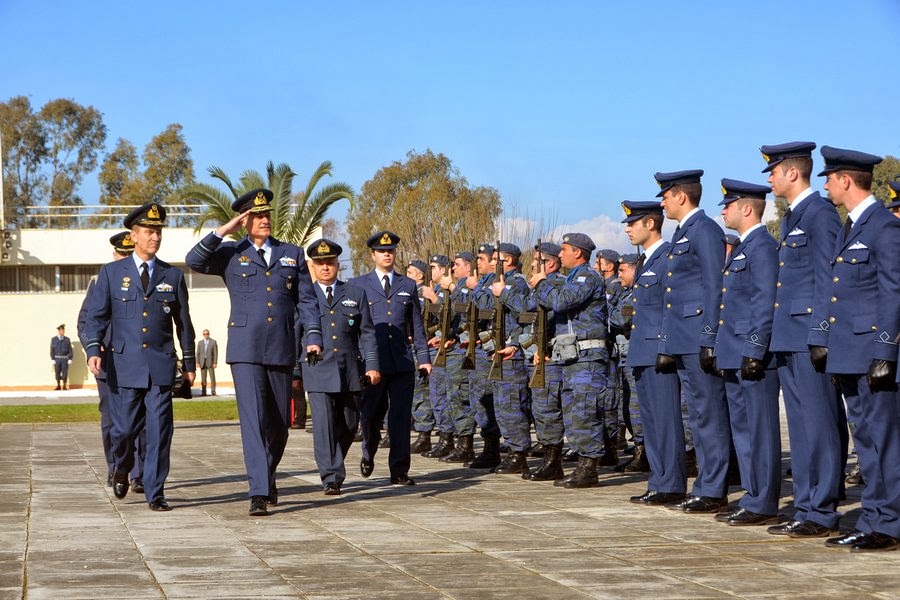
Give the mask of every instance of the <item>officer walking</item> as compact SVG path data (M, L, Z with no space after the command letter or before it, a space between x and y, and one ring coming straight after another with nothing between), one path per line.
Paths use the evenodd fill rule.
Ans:
M146 426L147 449L143 475L144 493L150 509L156 511L171 510L164 496L164 485L169 469L169 453L173 431L172 388L176 365L173 334L173 324L181 347L184 372L191 383L195 376L194 331L189 313L187 288L182 271L157 258L166 216L165 208L157 203L148 203L133 210L125 217L124 226L129 229L135 248L130 259L112 262L101 267L95 287L89 297L84 328L80 336L85 345L88 367L95 376L100 374L104 340L109 333L109 344L106 350L106 367L110 392L110 412L113 424L112 441L115 460L113 491L117 498L124 498L128 490L128 474L134 465L135 440Z
M68 373L68 367L71 363L73 356L73 351L70 338L65 335L65 324L60 324L57 328L58 334L51 338L50 351L51 361L54 367L56 386L55 390L68 389L67 381Z
M302 351L299 361L302 369L304 386L309 398L313 422L314 454L325 495L339 495L346 476L345 457L352 443L359 419L358 401L364 385L377 385L380 381L378 355L374 324L370 316L368 300L364 291L337 279L341 246L329 239L318 239L307 246L307 255L311 260L321 316L322 336L326 341L321 360L307 360L307 353Z
M426 376L432 371L420 306L415 284L411 279L394 271L396 247L401 240L397 235L388 231L380 231L366 240L374 263L373 271L348 282L366 293L375 327L381 376L380 382L364 388L361 424L363 436L360 470L363 477L368 478L374 470L374 460L380 438L380 426L386 415L391 443L389 454L390 483L396 485L414 485L414 481L407 475L411 464L409 427L417 363L420 373ZM414 356L408 338L411 333Z
M231 365L240 421L244 460L248 475L251 517L268 515L267 504L277 505L276 471L288 440L292 377L297 351L294 316L298 310L305 332L307 354L320 356L322 344L318 300L310 278L303 250L295 245L282 242L271 236L271 216L273 193L266 189L254 189L242 195L230 206L238 215L204 238L188 252L185 261L190 268L198 272L222 276L229 293L231 304L226 362ZM225 237L238 231L245 226L248 236L238 242L223 242Z

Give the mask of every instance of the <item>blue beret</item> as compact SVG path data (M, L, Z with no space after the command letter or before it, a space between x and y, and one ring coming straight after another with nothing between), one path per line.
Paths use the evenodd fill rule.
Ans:
M558 257L561 249L560 246L552 242L542 242L539 248L536 244L533 250L540 251L544 255Z
M597 257L612 262L619 262L621 259L620 255L617 251L610 249L600 249L598 252Z
M660 192L656 195L661 198L667 190L676 185L691 184L699 183L704 171L702 170L685 170L673 172L657 172L654 176L660 188Z
M522 253L520 248L516 245L511 243L500 243L498 247L499 252L506 254L515 256L520 258Z
M620 260L620 264L625 264L636 265L639 259L639 255L636 253L627 253L621 255Z
M446 267L450 265L451 261L446 255L437 254L430 256L430 263L436 264L442 267Z
M876 164L880 163L883 159L878 156L858 151L836 148L824 145L821 149L821 153L825 161L825 167L817 176L826 176L830 173L843 170L858 171L872 173Z
M476 260L476 256L472 252L466 251L463 251L456 253L455 258L459 258L466 261L473 264Z
M724 198L719 204L720 206L728 204L742 198L760 199L765 200L767 194L772 192L771 187L725 178L721 180L722 191Z
M409 265L419 270L424 274L429 273L430 269L428 264L423 261L418 259L413 259L415 260L410 261Z
M564 243L584 250L591 254L596 248L596 246L593 242L590 237L582 233L568 233L563 236L562 241Z
M489 257L493 256L495 250L494 246L488 243L484 243L479 245L477 250L478 254L483 254Z
M274 196L270 190L262 188L259 188L248 191L231 204L231 209L238 213L243 213L249 209L252 213L256 213L267 212L272 210L271 202Z
M310 259L321 259L338 257L342 252L342 247L329 239L321 238L314 241L307 246L306 253Z
M624 201L621 203L626 217L621 223L629 223L638 220L644 216L649 214L662 215L663 210L659 202L655 201Z
M890 202L887 204L887 208L892 209L900 207L900 180L896 180L889 183L889 198Z
M381 231L374 234L369 238L367 239L366 244L370 249L377 250L388 250L396 248L400 241L399 236L389 231Z
M789 142L784 144L772 145L764 145L760 147L760 151L764 159L767 163L767 167L761 171L764 173L770 171L776 166L784 160L788 158L806 157L811 158L812 151L816 148L816 144L812 142Z
M122 254L133 252L135 248L134 242L130 236L130 231L124 231L114 235L109 238L110 243L116 251Z
M732 246L736 245L739 241L739 236L734 234L726 234L725 237L725 243L728 245Z
M126 229L131 229L134 225L153 226L165 226L166 211L163 205L156 203L147 203L132 210L125 218L123 224Z

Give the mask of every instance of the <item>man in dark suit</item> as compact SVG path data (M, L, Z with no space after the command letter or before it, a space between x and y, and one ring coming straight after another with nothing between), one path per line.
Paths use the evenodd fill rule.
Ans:
M734 511L717 515L715 519L736 527L776 524L781 482L781 452L777 373L774 358L768 347L771 338L777 274L777 244L761 222L770 187L729 179L722 179L723 201L722 217L726 226L740 235L725 264L719 329L716 337L715 354L716 366L723 372L733 440L745 494Z
M208 328L202 331L203 339L198 341L196 354L197 360L197 365L201 372L201 396L206 396L207 388L207 375L209 375L211 396L216 396L216 387L215 370L218 360L218 350L217 341L211 338Z
M768 533L796 538L826 537L837 532L840 515L837 509L841 491L848 439L846 416L843 401L825 371L824 353L827 342L827 318L830 305L831 263L836 237L840 228L840 220L833 204L812 190L809 182L813 166L811 154L817 144L803 141L761 146L760 150L767 163L768 182L774 194L788 203L788 209L781 220L778 253L779 266L770 349L775 355L779 380L783 395L789 435L795 514L790 521L769 527Z
M267 504L277 505L276 471L288 440L292 377L296 358L295 315L298 310L306 332L307 353L320 356L322 343L318 302L302 249L271 237L272 192L265 189L254 189L242 195L231 206L238 215L201 240L186 256L186 263L194 271L222 276L229 293L231 305L226 362L231 365L238 407L245 465L248 473L251 517L268 515ZM224 237L236 232L246 226L247 236L238 242L223 242Z
M73 356L73 352L70 338L65 335L65 324L60 324L57 329L58 335L51 337L51 342L50 351L51 361L54 365L56 384L55 390L68 389L67 383L68 367L71 363Z
M880 157L856 151L822 146L825 169L818 175L827 177L825 187L831 200L848 211L846 222L838 235L832 258L832 281L827 329L826 371L836 377L846 401L848 418L854 428L854 440L865 484L862 496L862 513L857 521L855 531L826 540L826 546L852 549L857 552L895 550L900 548L900 421L898 414L897 358L900 335L900 223L871 192L873 167L882 161Z
M379 385L380 379L377 343L365 291L337 279L341 246L330 240L320 238L307 246L307 256L312 259L321 319L323 338L327 340L321 360L307 360L306 351L302 352L298 361L301 365L305 389L309 396L313 423L314 455L326 495L339 495L346 475L345 460L359 422L359 398L364 385Z
M374 470L374 459L380 438L380 426L386 414L388 422L388 434L391 440L389 456L390 482L396 485L413 485L414 481L407 475L410 465L410 442L409 429L417 363L421 376L427 376L431 371L431 362L415 283L410 279L394 271L396 248L401 239L390 231L380 231L367 240L375 268L371 273L352 279L349 283L365 292L375 325L381 381L364 389L361 422L363 437L360 468L362 476L368 478ZM410 334L415 350L415 358L408 342Z
M95 376L100 373L103 340L109 331L109 346L106 353L106 364L110 394L110 411L113 423L112 436L115 465L113 491L117 498L124 498L128 489L128 474L134 463L135 440L146 425L147 446L143 477L144 493L151 510L162 511L171 510L164 496L164 485L169 469L169 453L173 431L172 388L176 365L173 332L173 324L181 347L184 372L192 383L195 371L194 332L189 313L187 288L182 271L157 258L166 214L164 207L156 203L148 203L131 211L123 222L136 246L131 258L106 264L100 270L95 288L90 296L84 329L80 337L85 343L88 367Z

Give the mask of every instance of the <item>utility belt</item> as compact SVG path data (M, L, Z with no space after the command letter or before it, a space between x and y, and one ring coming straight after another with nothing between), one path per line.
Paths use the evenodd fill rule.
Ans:
M606 348L605 340L599 339L577 340L577 335L573 333L559 334L550 340L551 351L551 361L556 362L567 363L577 360L581 351L597 348Z
M54 359L68 359L68 355L54 355Z

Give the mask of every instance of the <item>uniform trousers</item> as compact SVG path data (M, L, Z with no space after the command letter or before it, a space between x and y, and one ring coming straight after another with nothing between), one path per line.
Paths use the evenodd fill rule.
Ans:
M578 362L562 366L563 380L561 395L561 402L566 435L570 445L581 457L598 458L603 454L604 430L604 413L610 403L606 380L607 363L599 361Z
M420 432L430 432L435 428L437 414L434 409L433 398L431 391L431 379L435 376L434 369L428 378L420 377L416 377L413 396L412 409L413 422L415 431Z
M55 363L54 365L55 375L55 379L58 383L62 382L64 385L67 381L68 369L68 357L62 358L54 358Z
M359 423L359 411L358 407L360 392L342 392L336 393L308 392L313 426L314 456L322 484L335 483L339 485L346 479L345 458L352 443Z
M646 455L651 471L648 482L648 490L666 493L685 493L687 477L684 448L684 429L682 425L681 405L678 376L674 373L657 373L654 366L636 366L631 369L634 377L637 394L640 398L639 408L643 427L643 441Z
M412 370L408 372L382 374L381 381L377 384L366 387L363 393L360 422L363 434L362 451L362 459L373 462L381 438L380 427L386 416L387 422L387 433L391 441L389 452L388 463L391 476L407 475L411 464L409 426L416 375Z
M446 367L433 367L429 380L430 391L436 427L440 433L451 434L455 431L449 408L447 387L448 373Z
M545 368L545 387L532 388L532 411L536 435L539 442L546 446L562 445L565 431L562 412L561 395L562 389L562 365L546 363Z
M828 374L816 372L810 360L809 352L778 352L775 357L783 395L789 434L795 514L794 518L799 521L811 521L830 528L836 528L841 515L837 509L841 491L844 486L844 468L846 464L849 435L844 404Z
M529 410L529 393L526 368L523 359L503 360L503 381L493 381L494 409L498 427L511 451L521 452L527 450L531 445Z
M644 444L644 438L643 425L640 412L639 401L639 395L632 368L624 366L619 368L624 383L623 402L623 416L627 428L631 433L633 440L635 444Z
M112 447L112 419L109 411L110 393L106 379L95 378L99 397L98 409L101 416L101 427L102 443L109 474L115 472L115 460ZM129 474L131 479L143 478L143 464L146 452L146 429L142 428L140 433L135 441L135 447L134 465Z
M269 496L275 485L275 473L282 458L287 441L290 422L291 387L293 366L276 366L251 363L232 363L231 367L235 388L242 440L244 461L248 477L250 496Z
M469 383L470 403L472 407L475 421L481 431L482 437L499 437L501 433L496 420L494 402L494 387L488 379L491 361L483 350L476 350L476 369L469 372Z
M170 469L170 450L173 431L172 385L160 386L152 385L148 388L127 388L110 385L110 414L112 422L111 440L116 473L128 473L135 467L136 442L142 430L146 430L147 445L143 471L144 494L148 502L164 498L164 484Z
M724 378L733 441L740 470L742 487L746 492L739 502L739 506L755 513L767 515L777 514L779 504L781 481L781 450L777 371L773 369L767 370L764 377L757 381L744 380L737 369L725 369Z
M473 435L475 431L474 413L471 406L469 392L469 375L470 371L462 369L464 353L448 353L446 371L446 387L449 417L452 423L453 430L457 436Z

